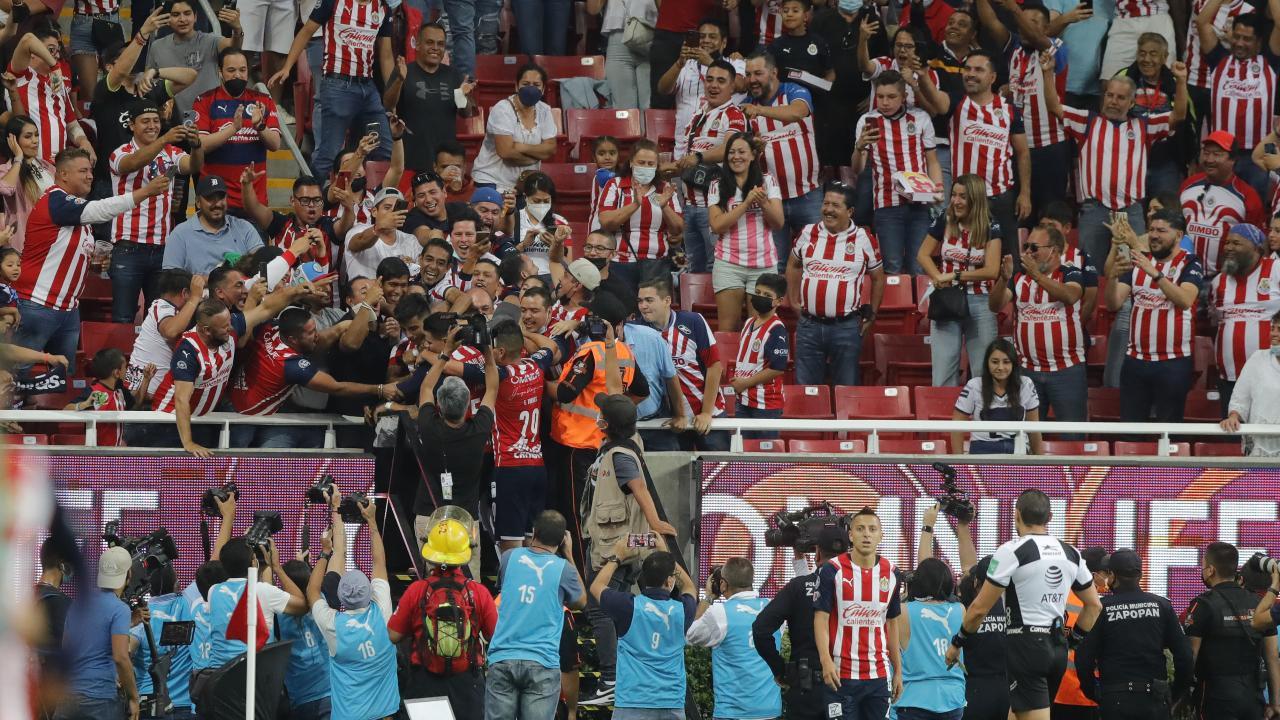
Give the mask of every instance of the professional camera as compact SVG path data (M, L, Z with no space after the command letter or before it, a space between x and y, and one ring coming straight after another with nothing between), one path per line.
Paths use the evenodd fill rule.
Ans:
M126 536L119 533L119 520L114 520L105 524L102 537L109 547L121 547L130 553L132 560L132 569L129 580L122 593L122 599L132 606L137 605L150 590L152 573L169 566L178 556L176 544L165 528L161 527L145 536Z
M489 347L492 341L488 325L483 315L475 313L457 317L456 323L462 327L455 336L461 344L479 348Z
M281 517L278 511L261 510L254 513L254 519L253 523L243 536L249 547L260 548L267 545L271 537L283 528Z
M592 341L601 341L605 340L607 332L608 324L603 318L593 314L590 314L585 317L580 326L583 333Z
M233 497L239 502L240 495L237 487L234 482L229 481L219 487L211 488L205 491L201 503L202 512L206 515L212 517L219 517L220 513L217 502L226 502L228 498Z
M331 475L326 473L312 486L308 490L306 496L307 501L314 504L327 504L329 500L327 496L334 486L335 481Z
M709 582L711 597L706 599L709 601L723 596L723 578L722 573L723 569L723 565L716 565L712 567L709 577Z
M770 528L765 531L765 542L767 547L790 547L807 552L812 551L816 546L821 528L828 526L838 526L848 532L851 525L849 514L840 514L828 501L819 505L792 512L781 510L770 517Z
M966 492L959 487L956 481L956 470L945 463L936 462L931 466L943 476L942 490L944 494L936 498L939 504L941 512L962 522L972 521L975 515L975 509Z
M1259 552L1252 555L1245 564L1245 567L1256 572L1268 575L1280 568L1280 560L1268 556L1264 553Z
M362 504L372 502L364 492L355 492L344 495L338 507L338 512L343 521L351 524L364 523L364 519L361 508Z

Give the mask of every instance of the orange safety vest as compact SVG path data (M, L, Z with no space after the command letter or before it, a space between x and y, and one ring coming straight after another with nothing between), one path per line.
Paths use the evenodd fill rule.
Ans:
M1069 650L1067 667L1062 678L1054 703L1064 705L1096 707L1096 703L1085 696L1081 690L1075 666L1075 650ZM1074 628L1079 614L1083 608L1083 603L1073 590L1069 594L1066 606L1067 616L1066 626L1068 630Z
M596 449L602 444L605 436L595 423L600 414L595 402L597 394L606 393L605 350L603 341L594 341L583 345L571 360L565 365L559 378L559 382L565 382L576 366L589 355L593 358L595 372L589 384L570 403L558 403L552 419L551 438L560 444L571 448ZM635 377L636 367L633 353L625 343L620 341L615 345L624 387L629 386Z

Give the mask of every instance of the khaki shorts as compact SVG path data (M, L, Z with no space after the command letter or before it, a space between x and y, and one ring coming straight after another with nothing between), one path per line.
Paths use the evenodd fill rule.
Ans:
M753 268L735 264L722 260L716 260L712 268L712 278L713 292L718 293L728 290L744 290L750 292L754 291L756 282L761 275L775 271L775 267L769 266Z

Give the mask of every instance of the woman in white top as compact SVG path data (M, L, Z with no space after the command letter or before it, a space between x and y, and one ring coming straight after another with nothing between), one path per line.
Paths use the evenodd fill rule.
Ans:
M589 14L598 15L603 11L601 34L607 38L605 76L611 95L613 107L628 109L633 108L648 109L650 105L650 64L648 54L636 51L624 42L626 23L633 18L649 26L650 30L656 23L658 9L655 0L587 0L586 9Z
M1270 347L1257 350L1250 356L1240 374L1231 394L1228 416L1220 424L1226 432L1238 432L1241 423L1270 424L1280 423L1280 393L1276 392L1280 385L1280 312L1271 318L1270 331ZM1280 436L1245 436L1245 445L1248 455L1263 457L1280 456Z
M761 145L752 135L740 132L732 135L726 143L725 156L718 179L709 184L707 197L709 226L716 239L712 279L717 305L718 329L722 332L736 332L740 330L743 301L748 290L754 291L758 277L767 272L773 272L778 262L776 246L771 232L783 226L784 218L780 188L772 176L762 171L759 161Z
M486 136L473 165L472 176L477 186L493 186L502 192L514 188L521 173L528 170L537 170L542 162L550 159L555 154L557 129L551 108L543 100L548 78L546 71L538 64L528 63L519 68L516 75L516 93L495 104L490 110L486 124Z
M538 275L550 275L549 251L555 235L561 243L567 243L572 235L568 220L555 212L556 188L550 177L541 172L531 172L519 184L518 193L524 198L524 207L507 218L504 230L515 242L515 248L536 264Z
M1039 402L1035 387L1030 378L1023 375L1017 360L1017 353L1012 343L1003 338L997 338L987 346L981 374L970 379L959 396L953 414L953 420L1020 421L1037 421ZM1014 450L1014 433L975 433L970 434L969 454L1011 454ZM1030 433L1030 454L1042 454L1041 437L1039 433ZM959 454L963 448L963 433L951 432L952 452Z

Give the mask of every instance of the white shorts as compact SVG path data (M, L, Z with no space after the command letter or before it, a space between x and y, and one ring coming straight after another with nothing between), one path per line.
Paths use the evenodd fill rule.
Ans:
M288 53L294 38L297 21L297 11L295 3L291 0L243 0L237 5L241 15L240 19L244 33L242 49L249 52L260 52L264 50L284 55Z
M771 266L752 268L732 263L722 260L716 260L712 268L712 286L715 293L730 290L741 290L753 292L758 278L765 273L776 272L775 268Z
M1177 51L1173 22L1168 13L1152 16L1133 18L1118 18L1113 21L1108 33L1105 53L1101 67L1100 78L1105 81L1133 63L1136 58L1138 39L1143 33L1150 32L1159 34L1166 39L1169 49L1169 64L1176 60Z

